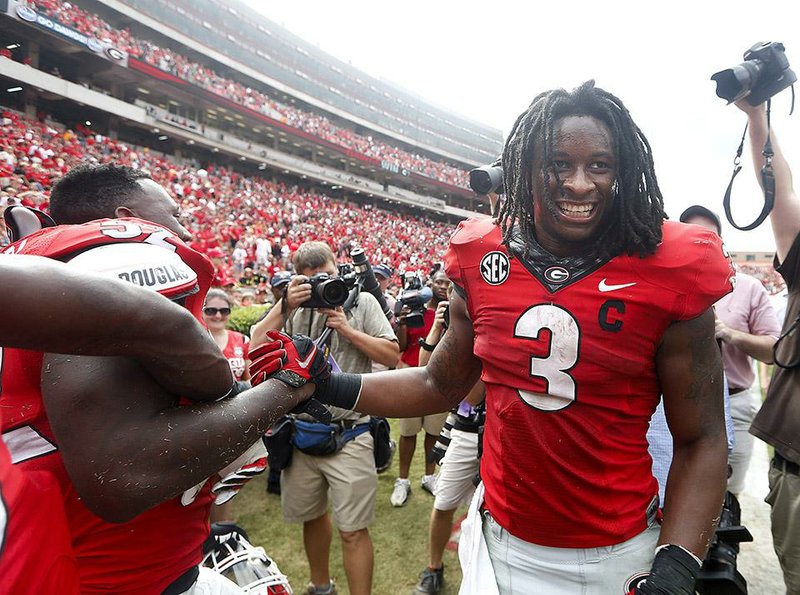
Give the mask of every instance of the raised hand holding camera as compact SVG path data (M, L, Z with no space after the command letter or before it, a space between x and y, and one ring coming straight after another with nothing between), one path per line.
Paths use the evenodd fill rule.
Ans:
M307 277L303 275L295 275L291 280L287 287L284 299L286 309L291 311L299 307L311 298L312 288Z

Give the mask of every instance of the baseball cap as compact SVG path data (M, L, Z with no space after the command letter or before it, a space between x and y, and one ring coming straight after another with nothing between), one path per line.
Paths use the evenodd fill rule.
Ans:
M717 214L702 205L692 205L682 212L679 218L679 221L685 223L694 216L701 216L709 219L715 223L717 229L717 233L721 236L721 221Z
M285 284L290 282L292 275L289 271L277 271L272 277L269 284L273 287L278 287Z
M387 279L391 278L392 274L392 269L387 265L383 264L379 264L372 267L374 274L379 275Z

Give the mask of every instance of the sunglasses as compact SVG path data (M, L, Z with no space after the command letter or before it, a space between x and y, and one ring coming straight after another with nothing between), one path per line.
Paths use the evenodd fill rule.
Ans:
M229 307L218 308L212 307L205 307L202 312L207 316L212 317L219 313L224 317L230 316L231 310Z

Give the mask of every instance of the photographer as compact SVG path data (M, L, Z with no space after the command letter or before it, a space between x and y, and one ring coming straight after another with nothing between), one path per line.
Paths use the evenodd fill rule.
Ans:
M735 277L736 281L733 291L720 299L714 306L715 320L715 335L720 344L723 360L723 368L729 388L730 409L735 429L735 445L728 458L732 471L728 481L728 490L738 497L743 490L753 448L753 439L749 429L761 403L761 388L755 381L755 362L773 363L773 347L780 332L780 326L766 290L760 281L754 277L737 270ZM721 236L721 226L719 218L714 212L701 205L692 205L680 215L680 222L703 226Z
M754 108L743 100L735 104L747 114L752 155L756 172L760 171L763 164L762 151L769 135L774 153L772 164L775 181L775 198L770 217L776 244L775 268L785 279L789 293L786 315L781 335L775 348L775 373L769 387L767 397L751 426L751 433L774 447L775 452L769 473L770 492L766 498L772 509L771 517L774 548L782 568L787 591L793 594L800 593L800 480L798 473L800 462L800 448L796 439L800 431L800 401L797 394L800 389L800 368L798 364L799 338L797 319L800 314L800 202L793 188L791 171L777 141L774 131L769 129L764 103Z
M338 452L324 456L307 454L295 446L292 453L292 463L281 475L281 495L284 518L289 523L303 523L303 537L311 574L309 593L327 594L336 592L329 574L329 556L332 537L332 526L327 510L329 488L333 510L333 518L342 539L343 557L350 593L357 595L371 592L373 549L368 529L373 520L377 481L373 451L373 440L368 430L369 417L332 407L334 426L358 436L346 442ZM399 350L391 326L374 297L366 292L360 293L354 306L346 312L341 308L307 308L302 306L312 298L312 286L309 281L315 274L326 273L333 278L338 277L337 262L329 246L321 242L306 242L299 247L293 258L294 268L299 274L291 279L285 295L253 329L251 343L252 349L265 342L267 330L284 330L288 333L302 333L314 338L319 337L326 327L333 330L330 343L331 355L343 372L368 373L374 361L389 367L396 366ZM315 421L305 414L296 418L303 423Z
M440 469L434 492L435 498L429 521L428 540L429 561L421 573L414 594L437 594L444 588L444 551L452 533L454 514L460 505L468 504L473 494L479 469L479 434L482 429L484 415L475 408L483 402L485 395L484 382L478 381L458 407L453 409L433 451L428 460L439 461ZM449 327L449 301L441 301L437 308L433 325L425 341L428 345L421 350L419 356L419 366L426 366L435 347ZM448 294L449 299L453 291L451 284Z
M416 447L417 435L421 429L425 429L424 448L426 458L425 473L421 481L421 487L433 495L435 486L435 465L427 460L427 455L436 443L437 438L447 416L447 412L420 417L404 418L400 420L399 463L399 475L390 498L391 504L396 507L402 506L406 503L411 491L409 476L411 463ZM425 339L436 324L439 337L443 327L435 322L435 313L440 302L447 300L447 292L451 282L442 267L435 271L431 279L432 298L425 304L422 326L408 327L407 318L412 312L407 305L403 306L398 317L397 336L402 354L400 367L419 367L420 349L426 347Z

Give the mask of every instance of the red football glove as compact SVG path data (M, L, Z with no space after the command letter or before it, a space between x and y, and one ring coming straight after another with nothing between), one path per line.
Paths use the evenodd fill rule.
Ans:
M267 379L280 370L287 355L283 341L279 339L274 339L250 351L249 356L251 360L250 370L251 376L251 385L256 386L262 383ZM288 342L291 343L291 339L287 336Z
M279 331L267 331L267 337L272 341L257 349L253 352L259 360L257 371L260 377L259 382L263 381L262 377L265 373L293 387L297 388L309 382L320 384L325 382L330 376L331 370L326 358L309 337L295 334L291 337ZM280 356L281 366L275 371L275 360ZM273 343L280 342L280 348Z
M327 381L330 376L330 367L324 355L317 348L311 339L302 335L291 337L279 331L267 331L267 337L271 340L250 352L252 360L250 368L252 385L255 386L272 377L282 381L292 387L299 387L310 381L319 386ZM292 414L307 413L323 423L329 423L332 417L331 412L314 398L310 398L293 409Z

